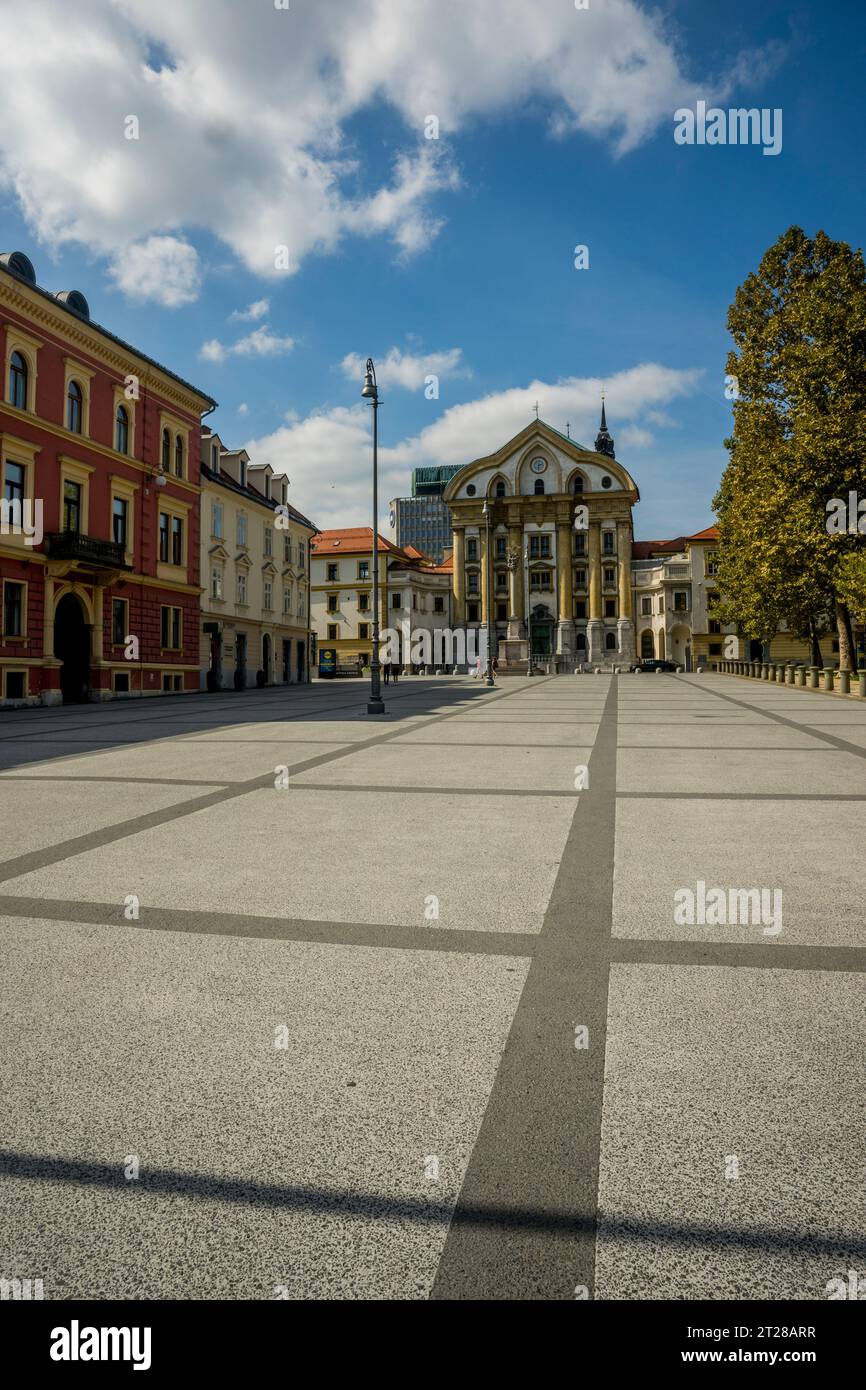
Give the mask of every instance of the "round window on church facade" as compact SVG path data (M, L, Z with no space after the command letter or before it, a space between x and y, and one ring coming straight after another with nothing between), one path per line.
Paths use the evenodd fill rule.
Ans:
M602 488L609 489L612 485L612 479L609 475L605 475L602 479Z
M468 496L475 496L476 492L476 488L474 484L469 484L466 488L466 492Z

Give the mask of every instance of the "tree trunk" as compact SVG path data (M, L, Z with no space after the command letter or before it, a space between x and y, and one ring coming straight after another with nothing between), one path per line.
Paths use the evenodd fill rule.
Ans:
M840 600L836 599L834 604L839 646L839 669L850 671L852 667L853 645L850 635L850 617L845 606Z
M857 663L857 651L851 614L847 604L843 604L843 617L848 639L851 658L851 670L856 669Z
M823 663L817 625L813 617L809 624L809 632L811 651L811 664L823 669Z

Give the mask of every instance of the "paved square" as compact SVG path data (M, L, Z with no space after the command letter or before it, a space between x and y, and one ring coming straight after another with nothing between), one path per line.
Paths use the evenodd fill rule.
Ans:
M866 1265L863 843L866 838L866 705L714 675L505 678L494 691L466 678L405 679L385 691L386 716L369 720L361 682L4 714L0 723L0 948L2 952L0 1266L5 1276L42 1277L47 1298L320 1298L573 1298L582 1287L599 1299L825 1298L829 1279ZM740 906L740 892L781 891L782 930L767 934L760 919L677 919L676 894L702 885Z

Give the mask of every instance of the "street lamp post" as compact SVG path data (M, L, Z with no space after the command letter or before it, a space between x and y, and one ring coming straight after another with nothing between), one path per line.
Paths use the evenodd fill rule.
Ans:
M373 609L371 675L370 697L367 706L367 714L383 714L385 709L381 694L379 650L378 542L378 428L377 419L379 398L373 361L369 357L366 362L366 374L361 396L372 401L373 417L373 518L372 541Z
M493 575L491 565L491 510L486 499L482 511L486 524L486 554L485 558L486 580L486 608L487 650L486 673L486 686L491 687L495 684L492 671L492 661L493 657L492 646L493 637L492 616L492 604L493 594L492 589Z
M525 603L528 663L527 676L531 678L533 674L532 665L532 629L530 607L529 562L530 558L528 543L523 553L525 584Z

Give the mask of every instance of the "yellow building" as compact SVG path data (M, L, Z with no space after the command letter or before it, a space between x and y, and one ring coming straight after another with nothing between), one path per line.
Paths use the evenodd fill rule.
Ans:
M252 465L246 450L226 450L217 434L204 430L202 435L200 560L202 593L201 660L203 687L224 688L308 682L310 675L310 618L309 585L310 543L316 532L314 524L288 504L288 479L275 475L270 465Z
M534 657L567 671L582 663L621 664L634 660L631 559L633 506L639 499L637 484L617 459L602 405L601 423L594 450L586 448L538 418L494 453L468 464L450 481L443 496L453 520L453 614L455 628L482 628L490 621L501 669L525 669L529 644Z

